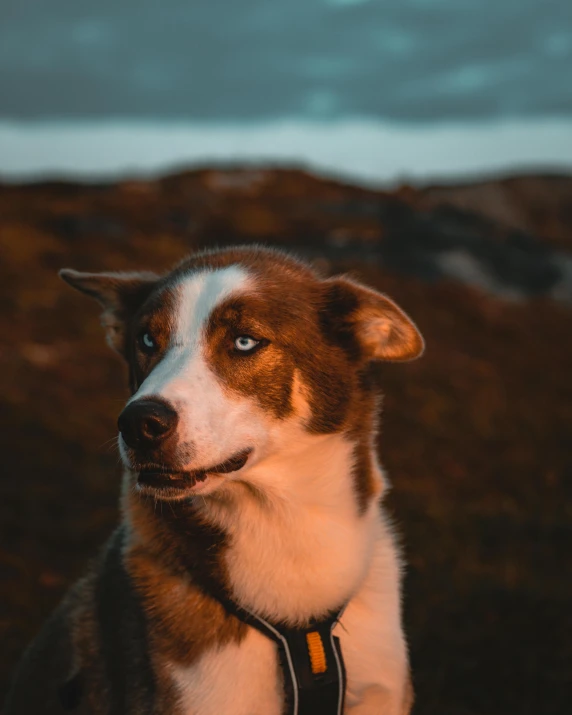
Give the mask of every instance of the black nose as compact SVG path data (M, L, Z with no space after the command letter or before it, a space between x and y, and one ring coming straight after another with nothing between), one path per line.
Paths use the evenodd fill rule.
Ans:
M178 415L167 403L154 399L142 399L131 403L123 410L118 419L118 427L123 439L130 448L143 448L156 447L170 436L175 429L178 421Z

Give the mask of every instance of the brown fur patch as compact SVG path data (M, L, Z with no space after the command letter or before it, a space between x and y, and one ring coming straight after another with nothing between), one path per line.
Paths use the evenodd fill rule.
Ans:
M163 660L188 666L208 649L232 642L240 643L246 634L247 627L227 612L211 593L226 593L226 577L222 557L227 544L225 535L200 519L189 501L172 502L163 511L161 519L156 517L154 504L129 491L124 507L128 510L132 534L125 552L125 565L146 612L154 648Z
M352 473L359 513L364 514L371 499L377 493L379 489L374 478L372 460L371 446L368 441L358 441L354 447L354 461Z
M207 359L212 370L227 387L241 394L254 399L266 410L278 418L283 418L289 415L292 409L291 399L294 365L292 358L281 347L277 338L279 334L268 313L269 306L256 295L229 300L216 308L211 315L207 329L208 351ZM242 354L234 346L235 339L242 335L247 335L261 341L260 348L250 353Z
M129 365L130 385L132 392L136 391L145 378L168 352L174 319L174 308L176 304L176 289L160 284L129 317L125 327L126 344L125 355ZM148 333L157 345L157 350L151 354L146 353L142 348L141 337L144 333Z
M210 349L209 359L214 370L228 387L253 398L277 417L286 417L292 412L292 389L294 370L298 371L307 391L311 412L308 429L317 433L333 432L343 428L354 383L352 365L345 350L324 332L322 322L324 306L323 283L315 273L291 259L274 252L229 251L253 278L252 292L227 300L214 311L208 326ZM263 347L253 354L240 355L233 348L233 340L241 334L263 340Z

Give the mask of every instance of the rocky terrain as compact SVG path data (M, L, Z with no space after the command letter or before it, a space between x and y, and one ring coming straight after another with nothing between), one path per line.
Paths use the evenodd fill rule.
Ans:
M572 684L572 456L572 176L529 176L455 186L404 187L393 193L371 191L321 179L298 170L236 169L185 172L158 180L89 185L59 182L0 186L1 331L0 336L0 411L2 415L2 471L0 491L0 701L11 669L25 644L115 525L120 471L114 447L115 420L127 393L124 367L105 346L96 306L69 290L56 276L57 268L99 269L167 268L196 247L252 242L287 247L331 272L348 271L391 295L415 318L429 347L423 359L410 365L383 365L377 375L385 396L379 454L395 485L390 499L408 560L404 609L410 641L418 715L561 715L569 710Z

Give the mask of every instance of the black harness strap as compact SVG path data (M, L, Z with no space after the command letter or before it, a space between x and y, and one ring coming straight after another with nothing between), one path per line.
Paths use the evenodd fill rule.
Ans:
M323 619L311 621L307 628L291 628L281 624L272 624L229 600L222 599L226 609L242 621L251 626L276 643L284 679L285 698L287 707L285 715L342 715L346 685L346 678L339 638L333 635L333 629L344 610L329 614Z

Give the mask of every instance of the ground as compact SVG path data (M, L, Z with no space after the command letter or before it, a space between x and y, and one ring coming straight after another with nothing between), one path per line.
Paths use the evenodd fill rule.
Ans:
M291 247L329 272L348 271L391 295L414 317L427 341L427 353L416 364L380 366L377 379L385 395L379 453L394 485L390 500L407 559L404 612L411 653L418 715L560 715L569 711L572 682L572 457L572 309L553 263L572 246L572 180L564 177L526 178L469 187L404 188L392 194L349 187L297 171L239 170L193 171L157 180L98 185L55 183L0 187L0 252L2 256L0 359L3 473L0 483L0 702L11 670L23 648L116 523L120 470L113 442L116 418L127 394L125 369L104 344L96 305L69 290L56 276L57 269L166 269L195 247L253 242ZM442 257L458 245L480 265L480 273L455 272Z

